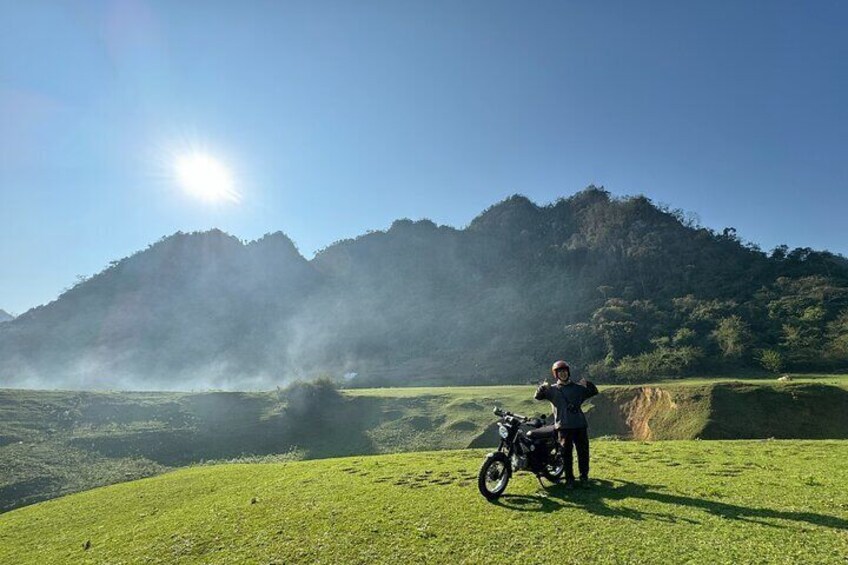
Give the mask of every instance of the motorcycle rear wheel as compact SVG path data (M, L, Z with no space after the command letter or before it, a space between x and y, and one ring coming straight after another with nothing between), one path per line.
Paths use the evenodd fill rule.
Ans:
M511 476L511 468L509 460L505 454L501 452L496 452L492 456L488 457L481 467L478 476L478 488L481 494L489 501L493 501L499 498L505 491Z
M549 481L553 483L557 483L561 481L565 470L565 459L561 449L556 447L556 454L553 455L549 463L543 466L542 471L542 475Z

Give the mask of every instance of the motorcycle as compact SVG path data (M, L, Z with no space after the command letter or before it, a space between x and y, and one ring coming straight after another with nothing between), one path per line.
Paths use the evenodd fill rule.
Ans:
M500 418L498 430L501 439L497 451L487 454L478 474L478 487L482 495L492 502L503 494L512 475L517 471L528 471L534 473L540 482L542 477L554 483L561 481L565 468L564 456L556 439L556 432L553 425L545 425L546 417L531 418L505 411L495 406L493 413Z

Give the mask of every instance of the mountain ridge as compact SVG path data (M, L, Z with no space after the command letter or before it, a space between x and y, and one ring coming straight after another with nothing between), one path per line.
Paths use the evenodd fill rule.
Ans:
M592 187L542 207L517 194L484 210L462 230L425 220L397 219L390 227L333 243L308 261L282 231L246 243L220 230L169 235L73 287L52 302L24 313L0 331L0 383L119 388L160 386L164 383L186 387L267 387L296 378L357 373L355 384L395 384L399 382L515 382L539 377L551 359L566 357L598 379L629 380L720 366L814 369L843 366L848 356L848 260L832 253L779 247L770 254L740 240L732 227L718 233L688 221L681 212L658 206L643 196L613 198L603 189Z

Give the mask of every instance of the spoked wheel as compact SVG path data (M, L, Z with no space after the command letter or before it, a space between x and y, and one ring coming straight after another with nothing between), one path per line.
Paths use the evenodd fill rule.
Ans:
M557 448L552 449L548 463L542 468L542 475L551 482L556 483L561 480L565 469L565 460L562 451L558 446Z
M482 495L488 500L495 500L501 496L505 490L509 481L511 474L511 468L507 457L504 453L498 452L488 457L481 467L478 477L478 487Z

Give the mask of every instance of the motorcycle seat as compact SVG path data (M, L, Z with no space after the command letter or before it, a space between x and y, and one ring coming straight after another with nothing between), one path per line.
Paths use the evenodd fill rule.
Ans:
M531 430L526 432L526 437L532 440L536 440L549 439L554 437L556 433L554 425L550 425L546 426L543 426L539 428Z

